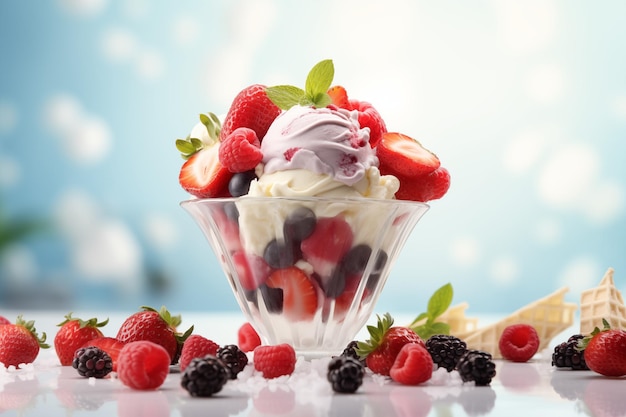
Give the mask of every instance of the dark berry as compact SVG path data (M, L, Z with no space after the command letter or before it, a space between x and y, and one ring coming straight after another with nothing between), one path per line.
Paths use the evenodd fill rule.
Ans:
M454 370L459 359L467 350L467 346L465 342L455 336L447 335L433 335L426 341L425 345L431 356L434 363L450 372Z
M577 334L572 336L565 342L561 343L555 347L552 356L552 366L560 368L570 368L574 370L587 370L589 369L585 361L584 354L584 350L579 351L577 347L579 340L583 339L583 335Z
M337 267L333 272L330 278L325 282L315 274L318 281L322 287L326 296L330 298L335 298L341 295L344 291L346 284L346 274L342 267Z
M298 257L295 247L287 242L282 242L275 239L272 239L264 249L263 258L270 267L277 269L282 269L294 265Z
M365 366L365 360L360 358L356 351L358 343L357 341L353 340L346 346L341 355L342 356L349 357L354 359L358 361L364 366Z
M210 355L200 358L194 358L185 369L181 378L181 386L188 391L191 396L198 397L208 397L220 391L227 382L229 378L229 372L224 364L216 357Z
M364 369L363 365L357 360L353 358L345 356L338 356L331 359L328 366L327 378L335 392L344 393L353 393L363 384Z
M496 374L496 366L491 354L477 350L467 350L459 359L457 363L457 369L463 382L467 382L474 381L477 386L484 386L489 385L492 379Z
M264 302L265 307L269 313L281 313L283 309L284 294L282 288L271 288L266 285L262 285L259 289L261 297L260 300L257 297L257 306L259 301Z
M229 192L233 197L237 197L248 194L251 181L257 178L254 170L232 174L233 175L229 182L228 187Z
M77 369L78 373L82 376L87 377L103 378L111 372L113 368L113 362L111 357L104 351L99 348L91 346L93 347L79 348L75 353L72 364L73 368Z
M306 207L299 207L285 219L283 230L285 239L290 241L299 242L305 239L313 233L317 221L315 213L310 209Z
M219 348L217 352L217 356L228 369L230 372L230 379L236 379L238 374L244 369L248 362L248 358L246 354L238 348L238 346L230 344Z
M360 272L364 270L371 255L372 251L371 247L365 244L360 244L351 248L344 256L342 263L344 270L348 273L355 273Z
M234 202L231 201L224 204L223 210L227 217L229 219L237 223L239 218L239 212L237 206Z

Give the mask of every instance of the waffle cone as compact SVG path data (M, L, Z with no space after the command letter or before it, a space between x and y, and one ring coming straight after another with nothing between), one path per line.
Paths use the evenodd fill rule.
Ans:
M613 328L626 329L626 308L621 293L615 286L613 276L615 271L609 267L605 274L597 287L586 290L581 293L580 309L580 332L584 335L589 334L596 327L603 328L602 319L606 319Z

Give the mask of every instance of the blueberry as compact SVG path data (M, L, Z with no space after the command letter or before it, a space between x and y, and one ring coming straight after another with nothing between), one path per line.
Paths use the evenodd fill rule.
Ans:
M285 239L299 242L305 239L313 233L317 222L315 214L312 210L306 207L299 207L286 218L283 228Z
M263 258L271 268L279 269L291 266L296 263L297 255L293 245L288 244L288 242L281 242L274 238L264 249Z
M341 266L335 267L335 269L323 289L326 296L330 298L335 298L339 296L344 292L346 284L346 271Z
M347 273L356 273L364 270L371 255L372 251L371 247L365 244L360 244L353 247L347 252L342 261L342 265Z
M257 178L255 172L252 170L248 171L239 173L235 173L230 180L228 186L229 193L234 197L237 197L248 194L250 183L253 180Z
M225 203L223 208L225 215L226 213L227 218L235 222L238 222L239 214L236 204L233 202L228 202L226 203Z
M273 288L266 285L262 285L259 289L261 297L258 301L264 300L267 310L271 313L281 313L283 308L283 290L280 288Z

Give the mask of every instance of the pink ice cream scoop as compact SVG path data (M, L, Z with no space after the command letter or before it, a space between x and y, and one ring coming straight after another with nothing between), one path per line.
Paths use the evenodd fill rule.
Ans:
M261 150L263 154L264 175L279 171L297 169L305 169L320 174L326 174L350 187L363 178L370 167L378 165L378 160L369 144L369 128L360 129L356 113L341 109L337 110L326 108L317 109L309 107L294 106L276 118L261 142Z

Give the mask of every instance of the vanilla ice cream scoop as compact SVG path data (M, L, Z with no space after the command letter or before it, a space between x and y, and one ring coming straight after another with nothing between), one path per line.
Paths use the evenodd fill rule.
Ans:
M263 156L263 174L269 174L280 171L302 169L319 174L325 174L337 181L349 186L353 186L364 178L369 168L379 164L374 151L369 144L369 129L360 129L356 111L351 112L343 109L317 108L294 106L282 114L275 120L262 140L261 149Z

